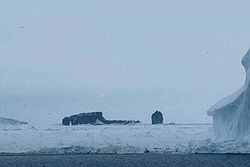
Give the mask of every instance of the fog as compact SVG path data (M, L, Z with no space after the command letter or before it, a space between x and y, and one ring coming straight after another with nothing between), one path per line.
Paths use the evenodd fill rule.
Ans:
M211 118L206 115L206 110L217 101L240 87L244 80L244 71L239 62L248 49L250 41L248 2L208 1L210 2L192 1L130 1L55 1L44 0L40 2L30 1L9 1L1 2L0 15L0 116L8 117L25 120L34 123L59 123L62 117L71 114L89 111L103 111L106 117L116 119L138 119L149 123L151 114L156 110L161 110L165 116L165 122L211 122Z

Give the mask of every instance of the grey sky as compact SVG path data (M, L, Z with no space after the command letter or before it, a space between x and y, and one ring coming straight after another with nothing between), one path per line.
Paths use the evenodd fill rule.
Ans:
M0 88L3 92L17 90L21 91L69 89L82 88L120 88L124 89L131 88L162 88L190 86L195 87L213 87L217 90L228 86L230 91L236 89L243 83L244 77L243 69L239 63L249 46L250 40L249 1L236 1L232 2L224 0L220 1L149 1L143 0L107 1L55 1L45 0L43 1L2 1L0 7L0 73L1 77Z

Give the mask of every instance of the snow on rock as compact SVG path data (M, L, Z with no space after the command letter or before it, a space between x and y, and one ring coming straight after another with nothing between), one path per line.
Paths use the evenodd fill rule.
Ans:
M246 71L246 77L245 84L237 91L233 94L225 98L213 106L208 110L208 115L210 115L213 117L214 129L215 134L218 139L234 139L241 138L249 134L250 130L250 69L250 48L243 58L241 62L244 67Z
M0 125L18 125L27 124L27 122L24 122L12 119L0 117Z

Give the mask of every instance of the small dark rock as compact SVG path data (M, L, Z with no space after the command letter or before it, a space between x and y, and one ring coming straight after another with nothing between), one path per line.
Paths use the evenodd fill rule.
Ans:
M144 151L144 153L149 153L150 151L146 148Z
M163 124L163 115L160 111L156 111L156 112L152 114L151 118L152 122L152 124Z

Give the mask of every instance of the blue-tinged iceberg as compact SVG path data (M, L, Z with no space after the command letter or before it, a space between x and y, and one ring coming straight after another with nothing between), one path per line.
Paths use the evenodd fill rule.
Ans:
M246 73L246 77L245 84L233 94L225 98L210 108L207 113L213 117L214 129L214 130L216 137L221 138L229 138L233 139L242 137L248 135L250 132L250 48L243 58L241 62L245 69Z

